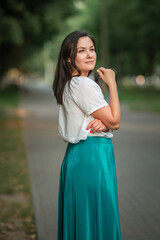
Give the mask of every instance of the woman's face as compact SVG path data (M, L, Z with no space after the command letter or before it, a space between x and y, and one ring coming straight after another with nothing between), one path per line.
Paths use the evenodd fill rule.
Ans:
M77 52L75 60L75 63L78 68L81 72L81 76L88 76L88 73L89 71L94 69L96 62L96 54L94 45L92 41L89 37L85 36L86 37L80 37L77 44ZM72 75L78 74L77 73L77 72L74 68L73 71Z

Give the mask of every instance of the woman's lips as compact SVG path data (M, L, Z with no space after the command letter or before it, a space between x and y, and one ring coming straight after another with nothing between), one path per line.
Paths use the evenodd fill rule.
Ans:
M95 62L93 61L89 61L85 63L90 63L88 64Z

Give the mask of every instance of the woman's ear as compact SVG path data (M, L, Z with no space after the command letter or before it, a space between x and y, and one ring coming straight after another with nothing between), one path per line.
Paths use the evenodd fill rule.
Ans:
M71 63L71 59L69 57L68 59L68 63Z

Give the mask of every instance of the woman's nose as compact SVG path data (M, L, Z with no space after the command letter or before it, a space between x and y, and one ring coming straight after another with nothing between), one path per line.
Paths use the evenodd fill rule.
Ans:
M91 55L91 53L88 49L87 53L87 57L90 57Z

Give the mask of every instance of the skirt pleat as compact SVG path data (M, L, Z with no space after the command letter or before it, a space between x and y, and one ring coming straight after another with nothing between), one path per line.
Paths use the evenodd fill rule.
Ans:
M100 137L89 137L85 140L82 140L76 144L68 143L65 156L61 166L59 185L58 210L58 240L120 240L121 236L119 216L118 205L117 182L114 151L111 139Z

